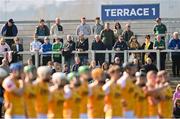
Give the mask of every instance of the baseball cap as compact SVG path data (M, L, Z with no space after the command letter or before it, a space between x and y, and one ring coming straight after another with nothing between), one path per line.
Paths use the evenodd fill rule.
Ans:
M13 24L14 22L14 20L12 19L10 19L7 21Z

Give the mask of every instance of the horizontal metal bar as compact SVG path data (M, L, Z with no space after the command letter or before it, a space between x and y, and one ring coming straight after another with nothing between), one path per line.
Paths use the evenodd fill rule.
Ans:
M126 50L128 54L129 53L150 53L165 52L180 52L180 50ZM90 50L86 51L74 51L71 53L77 54L92 53L92 52L97 53L123 53L126 51L121 51L107 50L95 50L97 51L93 50ZM60 52L39 52L39 54L63 54Z
M64 34L57 36L52 35L48 36L37 36L37 38L41 38L42 39L46 37L50 38L51 39L58 37L62 38L66 38L66 37L68 34L66 35ZM22 38L33 38L33 36L27 36L21 35L23 36L19 35L16 37ZM145 36L148 34L136 34L135 36L139 37L144 36ZM15 37L5 37L0 35L0 37L3 37L5 39L14 39ZM89 37L93 37L96 35L84 35L84 37L89 38ZM73 37L79 38L78 37L80 36L73 34L69 34L70 35ZM149 35L154 36L156 35L153 34L149 34ZM161 36L165 36L165 34L160 34ZM166 35L168 35L167 33ZM171 35L170 33L169 35Z
M95 52L93 53L123 53L126 51L121 51L107 50L95 50L97 51L93 50L90 50L86 51L73 51L72 53L76 54L76 53L80 54L89 53ZM129 53L154 53L152 52L156 53L159 51L157 50L126 50L128 54ZM37 53L36 52L26 51L21 51L23 52L18 52L18 54L32 55ZM39 54L63 54L60 52L39 52ZM161 52L180 52L180 50L158 50ZM2 55L7 52L0 52L0 55Z

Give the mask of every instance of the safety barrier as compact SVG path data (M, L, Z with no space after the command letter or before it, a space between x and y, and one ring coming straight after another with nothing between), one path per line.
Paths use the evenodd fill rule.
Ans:
M169 53L176 52L180 52L180 50L126 50L122 51L106 50L100 50L96 51L92 50L87 50L89 51L73 51L72 53L76 55L83 53L85 53L89 54L90 57L91 55L90 60L94 60L95 58L95 53L102 53L106 54L111 53L113 55L117 53L123 53L124 55L124 62L128 62L129 54L132 53L156 53L156 58L157 68L160 69L160 62L161 60L160 53L166 52ZM22 51L24 52L20 52L17 54L27 55L27 54L36 56L35 57L35 64L37 67L41 64L39 64L39 60L42 60L38 58L42 58L41 56L45 54L52 54L50 55L57 54L61 54L61 52L48 52L44 53L42 52L38 52ZM62 64L64 64L64 58L62 55ZM0 54L4 54L2 53L0 53Z

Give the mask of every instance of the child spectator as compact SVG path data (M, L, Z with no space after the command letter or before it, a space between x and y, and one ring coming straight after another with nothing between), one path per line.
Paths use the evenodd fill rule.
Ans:
M178 84L174 93L173 97L174 105L176 100L176 99L180 99L180 84Z

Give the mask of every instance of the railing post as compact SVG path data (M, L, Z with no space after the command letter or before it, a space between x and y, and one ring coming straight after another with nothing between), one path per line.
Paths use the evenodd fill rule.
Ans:
M50 22L52 21L47 21L47 25L49 28L50 30L51 27Z
M61 54L62 64L65 64L65 59L63 55L62 56L62 52Z
M95 60L95 51L93 49L91 52L92 60Z
M160 50L158 50L156 51L157 63L157 67L159 71L160 69Z
M127 63L128 59L128 51L126 50L124 50L124 63Z
M111 54L111 62L114 62L115 55L114 50L110 50L112 51Z
M35 51L35 66L38 67L39 65L39 52L37 51Z

